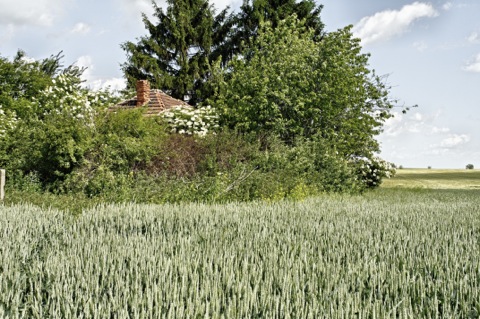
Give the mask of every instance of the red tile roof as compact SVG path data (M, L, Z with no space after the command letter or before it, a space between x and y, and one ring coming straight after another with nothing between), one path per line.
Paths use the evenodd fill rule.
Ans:
M149 102L145 105L146 109L146 116L154 116L159 114L173 107L182 106L187 107L191 106L189 104L183 101L174 98L162 91L157 89L152 89L149 93ZM109 108L110 111L114 111L120 109L132 109L136 107L137 101L137 97L136 97L123 101Z

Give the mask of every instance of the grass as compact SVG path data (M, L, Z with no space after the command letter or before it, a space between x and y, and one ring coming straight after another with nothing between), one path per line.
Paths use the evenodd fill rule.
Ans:
M395 177L391 179L385 179L382 184L382 187L387 188L416 188L439 189L480 189L480 170L431 169L398 169Z

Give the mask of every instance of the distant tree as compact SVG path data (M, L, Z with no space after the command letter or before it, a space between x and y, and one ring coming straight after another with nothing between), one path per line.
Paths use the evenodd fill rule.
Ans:
M474 169L474 165L472 164L467 164L466 167L466 169L470 170Z
M150 81L151 87L162 89L178 99L187 100L192 104L202 100L202 90L205 83L208 79L213 61L221 56L221 44L229 33L228 20L228 8L216 15L214 8L210 5L208 0L167 0L167 7L166 11L159 7L153 2L155 13L156 22L150 21L144 13L143 20L149 35L142 36L136 44L129 41L122 44L122 49L127 53L127 61L122 66L129 87L134 87L137 79L145 79Z

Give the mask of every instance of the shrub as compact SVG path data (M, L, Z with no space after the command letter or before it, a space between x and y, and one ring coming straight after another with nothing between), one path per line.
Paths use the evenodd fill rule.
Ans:
M159 151L163 141L166 135L164 123L157 118L145 117L142 109L122 110L115 113L103 113L97 117L96 126L96 134L81 166L74 170L62 187L64 191L83 191L89 196L95 196L100 195L104 192L125 192L131 182L132 174L141 167L145 167Z
M359 178L363 185L367 188L373 188L378 187L381 183L383 178L390 178L394 176L396 172L395 166L393 164L386 161L378 157L371 158L359 158L352 160L357 169L357 173Z
M0 107L0 132L0 165L8 167L12 171L22 172L18 176L36 173L44 187L56 189L59 185L73 170L81 165L92 144L92 139L96 132L94 120L97 111L113 100L106 91L93 92L82 88L78 72L64 72L52 79L46 87L40 90L28 100L22 100L21 111L21 116L17 118L15 111L3 111ZM1 133L8 128L8 134L3 137Z
M12 130L16 125L17 120L16 113L13 111L8 110L4 110L2 105L0 105L0 140L5 139L8 133L8 132Z
M66 116L63 112L58 113L54 113L46 114L42 120L34 118L19 121L16 126L2 146L8 155L5 162L6 167L10 170L15 171L20 171L24 174L28 174L34 172L38 173L39 179L45 186L63 179L76 167L82 163L84 156L90 145L93 133L90 127L86 126L75 118Z
M474 165L472 164L467 164L466 167L466 169L470 170L474 169Z
M218 129L218 116L215 110L209 106L201 107L197 108L181 106L182 107L175 107L167 111L162 113L163 118L167 121L172 133L192 135L204 136Z

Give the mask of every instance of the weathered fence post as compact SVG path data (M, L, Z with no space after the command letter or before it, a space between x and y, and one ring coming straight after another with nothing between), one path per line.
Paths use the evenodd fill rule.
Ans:
M3 201L5 193L4 194L5 184L5 171L4 169L0 169L0 201Z

